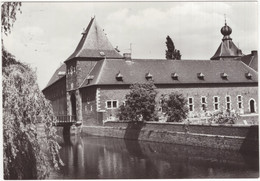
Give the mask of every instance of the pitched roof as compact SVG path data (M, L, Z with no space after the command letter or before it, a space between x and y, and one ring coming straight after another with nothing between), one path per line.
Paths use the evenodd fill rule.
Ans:
M233 43L231 39L227 39L229 40L223 40L217 50L213 57L211 57L211 60L219 60L225 58L233 58L238 57L243 55L241 50Z
M250 67L257 71L258 71L258 56L257 51L252 51L252 53L241 57L240 60L246 64Z
M148 72L151 74L155 84L194 84L217 83L241 83L258 82L258 73L240 61L225 61L195 60L157 60L137 59L130 61L125 61L122 59L105 59L98 62L94 68L90 73L93 78L91 82L86 81L81 85L84 87L93 85L97 85L132 84L137 82L142 83L148 82L145 76ZM123 77L123 81L119 81L116 79L116 75L119 71ZM245 74L249 72L252 74L252 79L247 79ZM198 73L202 73L204 75L204 79L200 79L197 77ZM176 73L178 76L177 80L172 78L172 73ZM220 76L225 72L228 78L224 79Z
M47 85L44 89L45 89L57 81L67 75L60 76L59 73L60 72L66 73L66 64L63 63L55 72L49 81Z
M105 58L103 57L110 58L120 58L122 57L115 49L109 41L104 32L101 28L97 23L95 19L96 18L92 18L86 30L82 33L83 35L78 45L75 50L72 54L66 61L76 57L98 58Z

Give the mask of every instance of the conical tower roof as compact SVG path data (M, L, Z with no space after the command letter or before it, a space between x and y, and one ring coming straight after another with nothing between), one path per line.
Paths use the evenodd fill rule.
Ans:
M225 21L225 27L224 25L221 29L221 32L223 36L222 42L221 43L213 57L211 57L211 60L223 60L232 58L239 57L243 55L241 50L235 45L229 35L232 33L232 29L228 26L227 25Z
M66 61L77 57L94 58L105 58L103 57L110 58L122 58L122 57L115 49L109 41L104 32L101 28L97 23L94 16L94 18L92 18L86 30L82 33L83 35L78 45L73 53Z

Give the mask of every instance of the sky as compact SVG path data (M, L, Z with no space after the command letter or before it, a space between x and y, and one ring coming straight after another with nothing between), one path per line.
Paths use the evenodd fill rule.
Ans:
M91 18L95 16L97 22L104 30L108 38L114 47L118 46L120 53L128 52L132 43L132 58L161 59L165 58L166 43L165 43L167 34L171 37L175 45L176 49L179 49L182 55L182 59L197 59L208 60L213 56L221 42L222 37L220 30L225 21L224 14L226 14L226 22L232 29L231 37L236 45L241 49L244 54L250 54L252 50L258 50L258 25L257 2L249 2L54 2L23 2L21 7L22 13L17 15L17 19L10 35L3 37L4 45L17 59L30 65L36 72L37 76L37 80L41 89L45 88L48 82L55 71L74 51L81 38L83 29L86 28Z

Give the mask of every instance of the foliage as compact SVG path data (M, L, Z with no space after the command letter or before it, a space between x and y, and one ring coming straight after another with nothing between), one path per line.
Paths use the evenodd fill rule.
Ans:
M48 176L51 170L51 164L57 169L61 163L58 152L60 147L56 141L56 130L53 126L56 120L53 116L53 109L40 90L36 82L36 74L26 65L20 64L8 65L3 70L3 115L4 155L4 175L5 179L42 179ZM7 57L2 57L3 59Z
M227 111L220 111L213 113L211 117L208 121L211 123L220 124L235 124L235 123L238 119L239 115L236 113L229 110L225 110Z
M181 55L179 50L175 49L175 48L174 44L172 40L168 35L166 38L166 44L167 48L166 53L166 59L181 60Z
M156 103L155 100L157 93L154 89L154 84L151 82L143 84L136 83L130 86L130 93L126 95L126 99L125 104L120 106L118 116L120 120L141 121L157 121L158 119L155 112Z
M164 111L168 117L167 120L167 122L181 122L185 119L187 118L188 110L187 104L187 100L183 97L183 95L178 93L172 92L170 95L166 96L167 95L162 95L162 101L161 101L163 113Z
M7 51L4 47L3 45L2 47L2 69L3 67L2 71L4 71L4 68L10 65L15 65L13 64L22 65L22 63L21 63L15 59L15 57Z
M14 23L16 20L16 16L17 12L20 12L21 14L21 10L20 8L22 4L20 3L22 2L3 2L1 6L1 20L2 24L1 28L2 32L6 34L7 35L11 32L11 28L12 28Z
M58 169L60 164L63 164L59 156L59 149L60 147L56 141L57 136L55 127L52 126L56 122L51 105L45 98L37 85L35 72L30 69L30 67L16 60L15 57L5 50L2 38L2 82L3 92L2 96L3 100L3 150L4 172L4 179L43 179L48 176L52 168ZM1 31L7 35L11 32L11 29L16 19L16 13L20 12L21 2L4 2L1 7L2 22Z

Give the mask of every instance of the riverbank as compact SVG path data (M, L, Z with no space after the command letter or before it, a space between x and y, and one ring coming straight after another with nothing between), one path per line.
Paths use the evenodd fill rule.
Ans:
M172 123L157 123L127 122L107 122L102 126L82 126L81 133L84 135L88 135L110 137L120 138L134 140L150 141L154 142L169 143L184 145L196 146L214 148L222 149L237 150L247 152L258 152L258 125L200 125L194 124Z

